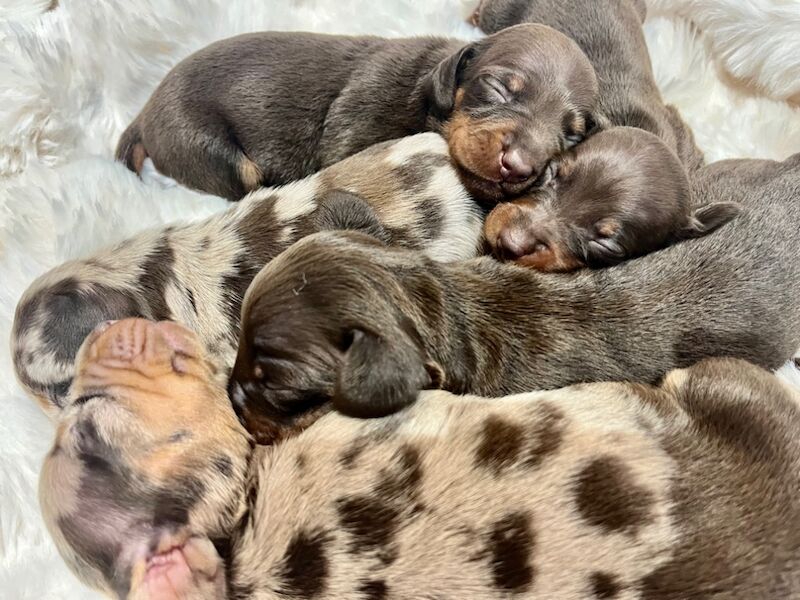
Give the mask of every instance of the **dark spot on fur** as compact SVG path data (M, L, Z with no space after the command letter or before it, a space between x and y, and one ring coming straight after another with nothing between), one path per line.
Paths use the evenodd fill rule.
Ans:
M524 441L524 433L521 427L502 419L496 415L492 415L485 420L479 445L476 450L476 463L480 466L492 470L495 474L499 474L505 469L511 466L518 458L522 450Z
M424 200L419 208L419 216L418 225L420 229L424 234L425 239L430 240L436 239L441 235L443 220L443 211L438 198L432 197Z
M192 290L188 288L186 288L187 297L194 313L196 314L198 313L197 308L196 302L194 294Z
M155 494L154 503L153 526L157 528L165 526L180 526L188 524L190 511L202 497L205 491L205 485L199 480L192 476L174 480L169 487L160 490Z
M393 174L399 181L403 191L417 196L421 194L427 189L434 174L434 169L440 167L450 164L449 156L432 153L420 153L410 157L401 165L393 169Z
M384 580L369 580L362 582L359 586L358 591L363 594L363 600L385 600L388 596L388 589Z
M171 443L178 443L183 441L187 439L192 439L192 434L190 431L182 429L175 432L169 437L168 441Z
M590 524L602 528L608 532L624 532L635 534L638 528L652 520L651 509L654 500L650 492L636 485L627 467L619 459L612 457L602 457L592 461L578 474L575 484L576 503L580 514Z
M795 357L793 360L795 367L800 368L800 357Z
M175 255L166 231L165 234L150 253L145 257L141 265L141 274L139 278L137 287L141 290L143 298L147 300L149 304L151 318L158 321L171 319L173 315L167 303L166 296L166 290L169 283L173 281L175 277L174 269Z
M231 458L225 455L221 455L214 458L212 463L216 471L217 471L226 478L231 476L233 473L233 464Z
M339 461L342 467L349 470L355 467L356 462L368 445L370 440L364 439L355 439L349 447L342 452L340 456Z
M400 513L397 507L382 499L365 495L342 499L337 504L337 509L341 526L352 536L351 551L360 553L378 549L386 546L391 542L398 524Z
M615 598L621 589L621 588L615 576L602 572L594 572L590 579L592 592L595 597L601 600L609 600Z
M322 531L311 532L301 531L294 536L287 548L280 569L279 577L283 585L284 593L290 594L303 598L313 598L319 595L324 591L329 570L326 548L330 540Z
M378 495L392 499L404 497L411 498L418 488L422 478L419 450L407 445L398 450L399 462L397 470L393 472L384 472L382 479L375 490Z
M304 471L307 465L307 459L306 455L301 453L296 456L295 461L295 465L298 472Z
M333 190L324 194L318 201L318 208L313 219L314 230L346 230L361 231L378 239L387 244L391 242L391 237L389 233L383 226L376 212L363 198L355 194L341 190Z
M530 563L534 544L534 537L531 527L529 515L522 513L512 513L495 523L488 536L487 547L495 587L515 593L523 593L529 590L534 578L534 570Z
M538 467L548 457L554 454L559 448L561 444L564 425L563 416L556 408L548 404L542 404L537 412L532 429L530 432L531 442L526 452L525 465L532 468Z
M200 245L200 250L205 251L209 249L211 244L211 239L209 236L205 236L201 242Z

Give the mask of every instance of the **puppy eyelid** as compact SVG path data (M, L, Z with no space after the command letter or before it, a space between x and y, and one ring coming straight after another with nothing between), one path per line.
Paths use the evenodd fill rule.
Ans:
M103 393L88 393L80 396L72 402L73 406L77 406L82 405L93 399L99 398L103 398L108 399L107 395Z
M492 90L504 103L509 101L513 96L512 92L509 90L508 86L499 79L493 76L487 75L482 78L482 80L486 86Z

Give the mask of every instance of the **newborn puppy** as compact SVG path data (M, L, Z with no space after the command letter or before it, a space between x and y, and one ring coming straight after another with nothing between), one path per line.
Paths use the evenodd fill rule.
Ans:
M571 38L579 45L594 67L599 81L599 101L596 112L598 123L603 129L612 126L627 126L641 128L658 136L679 158L690 173L701 167L704 161L702 153L695 144L693 134L674 107L665 104L656 83L642 27L646 14L646 0L482 0L472 20L484 31L491 34L521 23L538 23L550 26Z
M738 207L732 203L715 203L693 210L688 179L680 161L658 137L640 129L620 127L599 132L550 163L551 175L542 188L530 192L523 198L496 206L486 219L484 230L487 243L495 256L543 271L571 271L585 266L598 267L611 265L657 250L675 242L706 235L738 215Z
M244 299L239 350L232 376L231 395L253 431L280 415L290 419L311 407L329 403L346 414L364 417L386 415L414 402L420 389L442 388L455 393L473 393L492 397L589 381L618 380L656 382L668 371L708 357L725 356L745 359L767 368L778 368L793 356L800 345L800 265L796 251L800 244L800 157L784 161L724 161L698 171L692 182L692 196L701 204L724 200L742 205L741 215L714 234L681 243L610 269L584 270L556 277L485 257L456 263L436 263L417 252L386 246L374 238L357 233L329 232L306 237L275 258L256 276Z
M547 26L523 24L469 44L446 38L389 39L274 32L248 34L217 42L183 60L166 77L119 141L116 157L138 173L148 155L159 171L190 187L236 200L259 186L283 184L300 179L379 142L429 130L445 134L472 193L491 202L531 186L553 154L581 139L592 126L598 86L591 64L573 41Z
M494 400L425 393L411 410L387 419L366 421L328 414L277 446L252 448L196 338L175 324L127 320L103 326L89 337L79 353L76 378L40 479L40 502L49 530L67 564L83 582L111 597L138 600L302 600L423 600L431 598L606 598L634 596L655 599L687 598L709 588L729 598L794 597L800 592L796 528L786 526L800 519L797 490L800 483L800 397L770 374L740 361L711 361L669 375L660 387L605 383Z
M242 296L263 265L303 236L322 230L355 229L369 233L388 244L419 249L436 260L455 260L475 257L482 242L482 214L463 186L450 158L446 141L439 135L431 132L378 144L305 179L282 187L260 189L223 213L204 220L147 231L86 258L61 265L34 281L18 303L12 336L12 353L19 382L49 412L61 408L73 373L75 353L85 337L100 321L133 317L178 321L196 330L226 378L236 354Z

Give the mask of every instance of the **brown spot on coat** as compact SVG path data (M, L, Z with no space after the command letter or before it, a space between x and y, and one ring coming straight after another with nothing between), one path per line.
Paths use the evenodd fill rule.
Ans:
M480 442L476 450L475 460L478 465L491 470L498 475L511 466L518 459L523 447L524 439L524 432L522 427L502 419L495 415L488 417L484 423Z
M525 466L536 468L549 456L555 453L561 445L564 422L563 414L550 404L544 404L540 407L540 411L536 418L532 432L532 441L526 452Z
M591 575L590 581L592 592L595 598L602 600L609 600L615 598L621 590L621 586L618 582L616 577L610 574L602 572L596 572Z
M388 588L384 580L369 580L364 582L359 586L358 591L363 594L363 600L385 600L388 596Z
M654 500L650 492L636 485L627 467L619 459L608 456L593 460L577 475L575 490L577 507L580 514L587 522L608 532L624 532L635 534L638 528L650 521L652 517L651 510Z
M329 571L328 559L326 555L326 547L330 540L328 536L320 531L311 532L301 531L293 537L286 550L279 575L285 593L308 599L318 596L324 591Z
M533 582L534 576L534 570L530 563L534 542L534 536L531 529L530 516L524 513L512 513L495 523L488 536L487 547L494 584L496 588L509 591L513 593L523 593L529 590Z

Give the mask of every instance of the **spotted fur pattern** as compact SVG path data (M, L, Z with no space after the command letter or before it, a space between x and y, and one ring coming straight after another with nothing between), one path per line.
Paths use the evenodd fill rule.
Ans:
M800 520L800 394L767 372L740 360L712 360L669 374L660 386L603 382L495 399L427 391L410 409L383 419L357 420L329 412L302 433L275 446L251 448L229 405L224 387L208 378L201 354L180 354L181 366L154 371L148 332L140 327L132 336L144 342L144 361L117 373L82 361L66 408L60 413L57 440L43 470L40 492L46 520L68 564L83 581L115 597L154 598L137 586L137 572L127 557L156 551L183 529L205 544L206 565L224 562L225 568L204 569L232 599L429 600L433 598L642 599L685 599L707 593L718 598L788 598L800 593L800 530L786 525ZM201 585L181 598L222 598ZM174 394L175 409L154 392ZM117 474L125 474L118 487L108 483Z
M361 228L391 244L418 249L433 259L446 261L474 257L480 242L481 212L464 190L449 159L447 145L438 134L426 133L373 147L301 181L278 188L265 188L252 193L239 205L204 221L145 232L84 260L68 262L37 279L24 294L17 309L12 337L14 363L20 383L48 410L60 407L72 377L74 356L85 336L101 321L136 316L158 320L173 319L196 330L220 364L230 366L235 355L241 299L249 283L265 263L302 236L321 229Z

